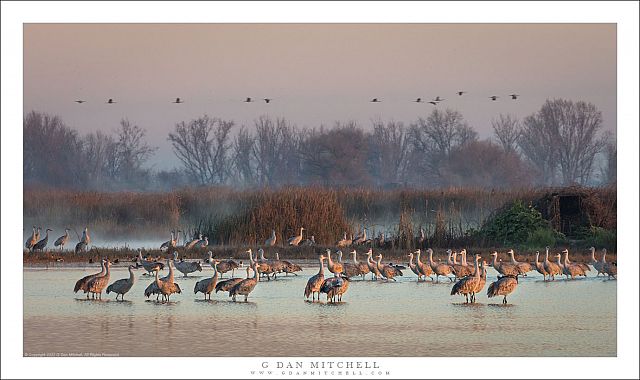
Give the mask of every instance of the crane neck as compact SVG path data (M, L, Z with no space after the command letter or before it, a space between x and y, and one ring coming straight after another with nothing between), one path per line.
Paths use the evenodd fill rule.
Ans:
M414 265L413 261L414 257L413 253L409 253L410 260L409 264L411 265L409 266L413 266Z
M591 258L592 262L597 262L596 258L595 257L595 249L591 249Z
M131 266L128 268L129 272L129 277L130 281L135 282L135 274L133 270L133 268L131 268Z
M353 260L354 264L358 264L357 257L357 252L354 250L352 254L353 256Z
M510 255L511 261L513 264L517 264L518 262L515 260L514 253L513 251L510 251Z
M320 266L318 274L321 275L322 275L324 271L323 259L322 257L320 258L319 259Z

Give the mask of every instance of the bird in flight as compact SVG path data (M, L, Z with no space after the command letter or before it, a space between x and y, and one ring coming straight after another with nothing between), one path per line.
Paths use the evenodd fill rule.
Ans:
M413 102L419 103L423 103L423 102L422 98L418 98Z
M264 100L266 104L267 102L267 104L271 102L273 99L269 98L265 98L262 100Z
M179 98L175 98L177 99L173 102L171 103L177 103L175 104L184 103L184 101Z
M244 102L250 103L248 102L253 102L253 101L251 97L247 97Z
M377 98L373 98L370 102L374 102L375 103L380 102L382 101Z
M465 91L459 91L456 93L460 96L461 96L467 92Z
M488 97L493 101L496 101L499 96L495 96L496 95Z
M113 104L117 103L112 99L110 97L106 103L109 104Z
M427 102L431 104L435 106L439 103L437 101L428 101L430 102Z
M521 95L515 94L510 94L509 97L510 95L512 100L517 100L517 98Z
M81 104L87 101L83 100L75 100L76 103Z
M439 102L443 101L446 99L440 98L438 95L434 100L434 101Z

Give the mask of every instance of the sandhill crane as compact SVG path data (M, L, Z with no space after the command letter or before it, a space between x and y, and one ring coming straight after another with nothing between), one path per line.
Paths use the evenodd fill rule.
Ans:
M344 268L342 264L338 262L334 262L331 257L331 250L327 248L326 252L328 264L328 269L331 273L338 274L342 273L344 270Z
M250 261L251 267L255 263L258 268L259 272L269 280L270 280L270 275L274 272L270 262L264 257L264 251L261 247L256 254L256 258L255 262L250 256ZM258 253L261 256L258 260Z
M564 249L567 251L565 261L570 264L579 266L585 273L590 271L591 269L587 264L581 263L572 263L568 256L568 249ZM564 254L564 251L563 252Z
M155 283L158 288L159 292L162 296L162 301L170 302L170 295L176 293L180 294L181 290L179 286L174 282L174 274L172 262L173 260L167 258L167 265L169 269L169 274L165 281L158 278L158 271L155 271Z
M304 296L308 299L308 295L312 295L312 301L315 301L315 294L318 293L318 299L319 301L321 287L324 281L324 266L323 262L325 258L322 254L318 258L320 266L318 273L315 275L310 277L305 287Z
M441 102L445 100L446 99L439 97L441 96L436 96L435 100L434 98L433 101L437 102Z
M210 278L204 279L197 282L194 287L194 294L197 294L198 292L202 292L205 300L209 297L209 301L211 298L211 293L216 287L218 280L218 272L217 268L218 260L211 260L211 265L213 269L214 275Z
M73 101L79 104L85 103L87 101L83 100L80 99L78 100Z
M390 279L394 281L398 281L393 277L398 276L403 276L402 272L397 268L393 266L389 265L381 264L382 256L381 252L377 256L377 266L378 270L387 282Z
M183 99L182 101L179 97L175 99L175 101L171 102L177 104L184 103Z
M266 239L265 244L266 247L271 247L275 246L277 239L275 230L272 230L272 233L270 238Z
M342 295L346 292L349 286L348 278L335 274L334 277L329 278L324 280L320 288L320 293L324 293L327 294L327 301L332 303L336 301L336 296L340 302Z
M559 264L549 261L549 246L548 248L547 246L546 251L545 259L543 263L544 269L551 278L553 280L555 280L555 275L562 275L562 268ZM559 258L559 255L556 256Z
M491 101L495 101L500 97L498 96L492 95L494 96L490 96L489 99L493 100Z
M365 279L365 275L369 273L370 269L367 263L362 263L357 260L357 253L355 249L350 252L353 256L353 261L356 266L358 269L359 273L362 277L363 281Z
M370 248L366 254L367 254L367 264L370 271L372 275L372 280L376 280L382 277L378 268L378 267L377 263L372 260L372 249Z
M93 295L98 295L99 299L101 299L101 295L103 290L107 287L110 277L110 270L111 262L107 259L105 263L105 272L103 275L97 276L91 279L87 284L87 288L88 292L95 294Z
M133 265L129 265L128 268L129 273L129 277L127 278L117 280L110 285L106 289L106 294L110 294L110 292L116 293L116 301L118 300L118 296L121 296L121 300L124 300L124 294L130 291L136 280L135 276L134 271L137 267Z
M339 247L347 247L351 244L351 240L347 238L347 234L348 233L344 232L343 238L340 240L336 242L336 246Z
M433 261L433 251L430 247L427 251L429 254L429 264L432 270L436 275L436 282L439 282L439 276L444 276L448 278L452 283L455 278L447 277L452 273L452 269L450 265L441 263L437 263Z
M503 275L508 276L513 276L517 278L521 273L517 266L513 264L498 262L497 257L498 254L495 250L491 255L493 259L492 265L496 271Z
M517 98L521 95L515 94L511 94L508 96L510 96L512 100L517 100Z
M206 235L203 240L198 241L195 245L195 248L205 248L209 246L209 243L208 238Z
M564 255L564 262L562 266L564 275L565 274L567 280L570 276L572 280L577 276L582 276L586 277L586 273L583 267L577 264L573 264L569 262L568 257L569 252L567 248L563 251Z
M481 268L481 275L480 280L471 298L472 298L472 302L476 302L476 294L480 293L483 289L486 283L487 273L487 269L486 271L487 266L487 262L483 260Z
M377 242L377 246L381 248L385 246L386 242L385 235L383 232L380 232L377 239L376 244Z
M25 243L25 247L31 251L32 251L33 246L37 243L38 239L36 233L36 226L33 226L32 235L27 239Z
M137 259L140 265L142 265L145 270L146 270L148 275L155 271L156 272L163 269L164 268L164 264L160 262L154 261L148 261L144 259L143 259L141 250L139 248L138 250L138 255Z
M547 280L546 277L548 274L544 267L544 262L539 262L539 258L540 252L536 250L536 254L535 267L538 272L543 275L543 280L545 281Z
M229 290L229 298L230 296L235 303L236 300L236 295L245 295L244 301L247 302L248 296L254 289L259 281L259 270L255 263L251 268L254 272L253 278L248 278L241 281ZM247 267L247 272L249 269Z
M238 263L233 260L217 260L217 271L222 275L227 272L232 271L232 278L234 275L235 270L239 267ZM208 250L208 256L207 262L209 262L213 266L212 252Z
M348 277L353 277L363 275L363 274L356 260L356 251L352 249L351 253L353 258L353 262L347 262L343 263L344 270L343 273ZM339 257L341 262L341 251L339 251L340 253Z
M32 248L33 248L33 251L38 251L36 250L42 251L45 249L48 243L49 231L53 231L52 229L48 228L47 227L45 237L41 240L36 243Z
M251 97L247 97L244 101L245 103L249 103L254 101L253 100Z
M419 103L423 103L422 97L421 99L420 97L415 100L413 102Z
M363 230L363 234L356 238L353 242L353 244L358 245L360 245L366 243L368 239L367 236L367 230L365 227Z
M111 98L109 98L106 103L109 104L115 104L118 102L116 102Z
M89 299L89 291L87 286L90 281L94 278L99 276L103 276L106 271L105 262L107 260L103 259L100 261L101 265L101 271L97 273L86 276L77 281L74 287L74 293L76 293L80 290L83 290L84 293L87 294L87 299Z
M596 250L594 246L590 248L591 252L591 261L590 263L597 272L596 277L597 277L602 273L604 276L604 267L603 263L596 260L595 253ZM603 249L604 252L606 252L606 249Z
M465 296L466 303L469 303L469 296L471 295L471 299L473 303L473 296L475 293L481 278L481 272L479 268L479 264L480 256L476 254L475 261L475 272L473 276L466 276L464 277L454 284L450 294L453 295L460 294Z
M511 294L516 288L518 283L517 278L514 276L507 275L507 276L498 277L498 280L490 284L487 293L488 297L491 298L495 296L504 296L502 304L507 304L507 295Z
M40 241L41 232L40 234L42 227L37 227L35 237L36 239L36 243L39 239Z
M434 273L430 265L427 265L421 262L420 258L421 252L419 248L415 253L416 253L416 267L418 271L419 271L421 276L425 276L424 277L423 281L426 281L426 277L430 277L433 280L430 276ZM419 279L420 281L420 277L419 275Z
M185 245L185 249L192 249L198 242L202 240L202 234L201 235L200 233L198 237L193 239L187 243Z
M510 249L508 252L510 256L511 262L511 264L515 265L523 276L526 276L528 272L529 272L535 269L534 268L530 263L526 262L518 262L515 258L513 249Z
M160 245L160 249L163 250L163 249L167 249L171 246L172 242L175 242L175 238L173 229L171 232L171 237L169 241L166 241Z
M451 266L455 277L459 279L460 279L466 276L473 275L474 271L473 267L461 264L458 264L456 260L457 254L458 253L454 251L452 254L453 262Z
M302 241L300 244L302 246L311 246L316 245L315 239L314 235L311 235L311 237Z
M617 263L614 262L610 263L606 262L606 256L607 250L603 248L603 252L602 261L604 273L608 275L609 280L612 276L615 279L617 279Z
M292 237L287 240L289 246L298 246L298 245L302 240L304 227L301 227L300 230L300 234Z
M417 241L419 247L422 248L424 244L425 240L426 242L425 232L422 226L421 226L419 231L419 235Z
M378 98L374 98L369 102L376 103L382 102L383 101L378 99Z
M264 99L265 103L269 104L273 99L271 98L264 98L263 101Z
M88 227L85 227L83 231L82 237L80 241L87 247L88 247L91 241L91 238L89 234Z
M413 252L411 252L406 256L410 258L409 264L409 268L410 268L412 272L418 276L418 281L420 281L422 275L421 274L417 267L413 262L414 255Z
M266 262L269 266L267 276L268 277L270 273L274 279L277 279L277 274L282 272L284 270L285 264L284 262L279 260L279 256L277 252L276 255L276 259L271 259L265 260ZM264 258L264 250L261 249L261 253L263 260Z
M465 91L458 91L457 94L458 96L462 96L464 94L468 92Z
M202 265L198 262L177 261L178 259L178 252L175 250L173 254L174 258L174 264L177 270L183 273L184 277L188 277L188 274L197 271L202 272Z
M58 247L59 245L61 252L64 248L64 245L68 242L69 238L69 233L70 229L69 228L65 228L65 235L61 236L54 242L54 246Z
M434 106L436 106L438 103L439 102L433 101L429 101L428 103Z

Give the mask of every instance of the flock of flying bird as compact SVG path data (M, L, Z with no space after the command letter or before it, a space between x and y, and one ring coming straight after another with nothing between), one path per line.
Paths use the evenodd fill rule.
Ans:
M588 264L570 262L568 249L554 255L555 261L549 260L549 246L541 262L540 253L536 251L536 259L534 263L516 261L514 250L509 250L510 261L502 262L495 251L491 253L492 259L489 264L477 253L471 265L467 261L467 253L465 249L459 252L447 250L447 262L433 261L433 249L427 249L428 259L426 263L421 261L421 249L408 253L409 268L417 277L418 282L425 282L429 278L437 284L442 276L454 283L450 295L463 295L467 303L476 301L476 294L480 293L486 285L487 267L492 266L499 274L497 280L490 284L487 291L487 297L503 296L503 303L507 304L507 296L517 288L519 276L527 276L528 272L536 271L543 275L544 281L555 281L555 276L563 276L572 280L579 276L586 277L591 268ZM156 301L168 302L171 295L183 292L175 280L174 267L186 277L191 273L203 270L201 262L180 260L176 251L165 260L170 274L159 279L159 272L164 269L166 263L143 256L140 249L133 265L128 266L130 277L118 280L109 285L111 262L107 259L101 260L102 271L79 279L74 288L74 294L81 290L89 297L101 299L103 289L108 294L112 292L122 299L132 288L136 280L134 271L141 267L154 279L143 292L146 298L156 294ZM370 247L366 253L367 262L358 262L355 248L351 252L352 261L342 260L343 253L340 249L335 252L337 259L333 261L331 249L326 249L325 253L318 256L319 272L309 278L304 290L304 296L314 302L324 293L328 303L340 302L354 278L361 277L363 281L369 273L373 281L396 281L396 277L403 276L404 265L382 264L382 253L375 255ZM235 303L237 296L244 296L245 303L261 278L268 280L276 279L278 274L295 274L303 269L299 265L280 259L279 254L275 252L275 259L265 259L263 248L259 248L255 255L250 248L246 251L249 261L246 278L234 278L235 270L242 266L233 260L217 260L209 250L207 261L213 270L213 275L197 282L194 287L194 294L202 293L205 299L211 299L211 293L227 292ZM596 250L592 246L590 264L597 272L596 277L600 275L617 278L617 262L606 262L606 249L602 249L602 257L599 262L594 255ZM302 227L299 234L288 239L287 245L297 245L302 243ZM175 248L180 231L164 244L160 248ZM265 246L274 246L276 242L275 231L265 242ZM329 270L334 276L324 277L325 259ZM232 278L221 281L221 276L230 271ZM185 247L203 239L199 238L185 243Z
M426 102L424 98L419 97L412 101L416 103L427 103L435 106L446 99L437 96L433 99ZM260 100L264 101L267 104L271 103L274 99L272 98L267 98L257 99L250 97L248 97L242 102L247 103L251 103ZM513 100L517 100L520 95L515 93L506 95ZM170 103L179 104L184 103L184 100L179 97ZM492 95L487 97L492 101L496 101L501 97L497 95ZM382 102L382 98L374 98L369 101L372 103L378 103ZM112 98L110 98L104 103L109 104L114 104L118 103ZM82 104L88 102L82 99L74 100L75 103ZM458 96L462 96L468 92L464 91L457 91L456 94Z

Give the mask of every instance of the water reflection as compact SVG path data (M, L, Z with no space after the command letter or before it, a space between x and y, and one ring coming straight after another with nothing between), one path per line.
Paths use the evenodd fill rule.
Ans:
M448 356L453 354L452 342L470 347L469 355L492 356L612 356L616 354L616 282L592 277L575 281L543 282L541 276L531 276L521 280L515 292L508 296L508 304L502 305L502 297L487 299L485 291L477 295L477 304L466 304L461 296L450 296L451 284L446 280L438 284L420 282L410 273L392 283L353 280L341 303L327 303L323 294L320 302L306 301L302 294L307 278L318 271L308 269L299 276L282 277L274 281L261 281L249 297L249 302L234 302L224 293L213 293L211 301L198 298L188 291L173 295L169 303L144 298L143 293L151 278L142 275L123 301L115 301L113 295L104 295L102 300L88 300L71 292L75 281L96 268L62 268L58 269L24 271L24 348L27 353L63 352L102 352L130 356L294 356L303 354L313 356ZM210 276L211 268L203 268L202 275L176 279L184 289L191 289L198 279ZM117 267L112 275L114 279L126 277L126 269ZM598 314L598 318L584 322L584 315ZM495 281L495 273L491 271L487 283Z

